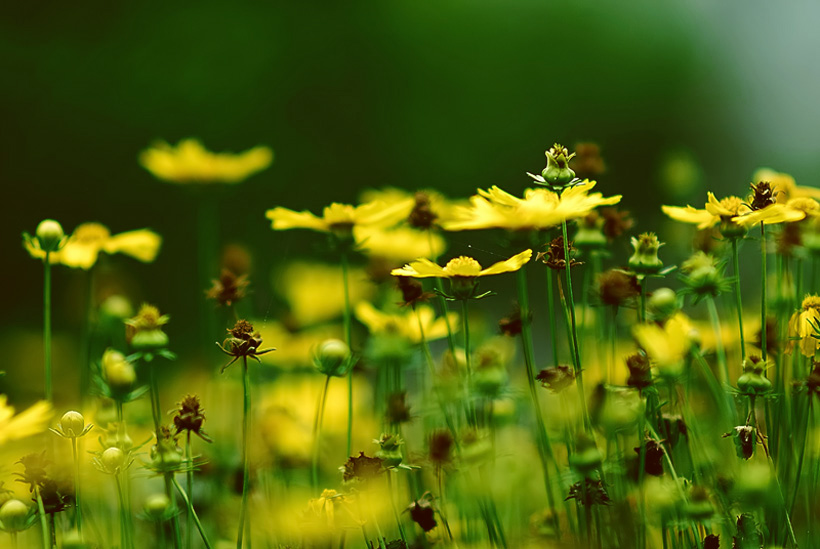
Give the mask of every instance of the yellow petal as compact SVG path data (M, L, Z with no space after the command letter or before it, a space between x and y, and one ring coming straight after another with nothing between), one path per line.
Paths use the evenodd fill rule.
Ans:
M732 221L742 226L747 227L753 226L759 223L772 224L800 221L806 217L806 212L792 208L784 204L776 203L759 210L746 214L732 218Z
M392 270L390 275L397 276L407 276L417 278L427 278L432 277L447 278L448 274L445 269L426 258L421 258L406 265L402 268Z
M308 211L297 212L283 207L277 207L266 212L266 217L272 221L272 228L275 230L302 229L310 229L322 232L329 232L330 228L324 221Z
M686 223L697 224L698 229L706 229L715 225L720 222L720 217L711 213L706 210L700 210L688 205L684 208L664 205L661 210L668 216L674 220Z
M495 263L488 268L483 270L479 274L479 276L483 276L517 271L525 264L530 261L532 254L532 250L528 249L504 261Z
M108 254L119 253L123 253L141 261L146 263L154 261L161 245L162 240L161 236L154 232L147 229L137 230L124 232L111 237L105 244L103 248Z

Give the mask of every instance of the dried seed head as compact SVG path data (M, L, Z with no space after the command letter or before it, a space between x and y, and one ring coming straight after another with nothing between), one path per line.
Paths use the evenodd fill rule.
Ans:
M432 227L438 216L432 211L430 199L428 194L423 192L417 192L415 195L415 205L409 216L408 221L411 226L421 229L428 229Z
M249 282L246 275L236 275L231 270L223 269L219 278L212 281L212 287L206 291L207 298L212 299L221 305L229 307L245 297Z
M540 382L542 386L554 393L558 393L571 386L575 379L575 374L573 368L567 365L559 365L547 368L540 371L536 376L536 380Z

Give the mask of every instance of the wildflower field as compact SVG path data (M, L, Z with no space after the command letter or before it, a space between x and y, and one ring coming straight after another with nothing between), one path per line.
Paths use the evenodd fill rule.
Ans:
M609 189L599 146L580 142L573 151L557 143L546 151L546 167L521 176L518 188L491 187L466 198L446 197L436 190L367 189L357 204L331 203L318 213L276 204L253 212L270 225L273 254L280 231L308 231L316 254L278 266L274 278L281 314L256 309L248 298L265 275L252 275L253 251L238 245L222 246L216 217L204 215L197 263L203 286L190 285L202 308L186 328L202 345L179 351L170 332L176 317L158 302L135 303L111 281L98 289L100 264L153 263L168 236L142 228L114 234L97 222L68 229L48 218L23 235L23 252L42 265L42 337L27 366L42 384L37 404L16 410L3 395L0 431L4 460L0 515L4 547L363 547L370 548L443 547L748 548L813 546L820 465L814 397L820 386L820 296L814 295L820 245L820 189L799 185L787 174L761 168L726 198L708 192L697 205L656 205L691 241L688 258L676 265L664 259L671 252L653 231L636 232L636 221ZM203 209L211 186L235 184L270 166L274 153L264 145L239 154L209 152L197 139L155 144L138 154L146 176L190 187ZM78 326L54 326L54 280L77 271L87 285ZM448 253L453 240L474 250L475 257ZM744 265L760 265L758 280L745 280ZM54 345L56 333L69 334L75 345ZM60 365L67 361L80 370L69 376ZM195 364L179 376L177 363Z

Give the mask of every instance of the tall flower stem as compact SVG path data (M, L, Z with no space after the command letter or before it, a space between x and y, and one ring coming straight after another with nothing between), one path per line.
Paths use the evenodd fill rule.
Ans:
M729 374L725 350L723 344L721 332L721 326L717 308L714 299L711 295L706 298L707 306L716 342L715 344L718 361L721 369L721 382L726 386L729 382Z
M313 427L313 449L311 473L311 479L313 491L316 492L318 488L318 467L320 444L321 429L330 380L332 376L328 375L326 378L317 407L316 415Z
M474 427L477 425L477 421L475 407L472 401L472 368L470 342L468 310L468 299L462 299L462 325L464 340L465 363L467 373L468 395L467 413L468 419Z
M553 454L549 439L547 435L538 396L534 375L534 352L532 338L529 303L526 274L525 269L518 269L516 276L522 329L521 334L523 343L526 372L532 407L536 418L536 436L547 498L550 510L555 516L555 503L550 480L548 457L552 458ZM548 272L548 278L552 274Z
M558 348L557 343L557 326L555 321L554 292L553 274L551 269L547 268L546 270L547 278L547 305L549 314L550 340L553 358L553 365L556 366L559 364Z
M236 549L242 549L242 545L245 523L248 522L248 529L250 532L250 518L247 511L249 488L249 440L248 436L250 431L251 415L251 399L249 373L247 363L247 356L243 356L243 387L244 391L243 406L243 426L242 430L243 446L243 485L239 524Z
M119 513L120 530L121 538L121 545L123 549L129 549L131 546L129 528L129 522L125 499L120 478L120 473L114 474L117 489Z
M51 544L50 539L49 528L47 523L45 511L41 495L39 489L35 482L34 487L35 498L37 503L39 519L40 522L44 549L50 549Z
M75 465L74 472L75 501L76 517L76 525L78 533L82 536L82 513L80 487L80 462L78 456L78 444L77 437L71 437L74 465Z
M440 278L433 278L435 286L437 291L439 304L441 309L441 314L444 318L447 330L448 344L451 355L455 358L455 352L456 346L454 334L449 318L447 315L448 309L446 301L444 297L444 289L443 284ZM427 230L430 260L434 262L438 259L434 251L432 230Z
M173 484L187 506L189 515L192 517L203 543L207 549L211 549L211 545L202 525L200 520L193 507L191 499L182 488L175 479L172 479Z
M577 334L576 321L571 275L569 246L567 226L566 221L562 221L562 232L564 249L566 282L567 288L567 303L569 310L571 322L570 339L572 350L573 364L583 417L585 431L589 434L592 430L588 412L583 384L583 376L580 365L580 359Z
M734 281L735 296L741 351L741 360L745 361L746 356L745 337L743 326L743 313L740 280L739 254L738 251L738 237L731 238Z
M44 344L45 370L45 376L44 387L45 399L50 402L52 401L52 345L51 341L52 337L51 316L51 271L50 252L46 250L44 261Z
M191 443L191 430L187 431L185 452L188 465L186 473L186 483L187 493L193 498L193 457ZM192 526L192 514L193 508L191 503L188 509L186 524L186 544L189 549L192 547L192 535L193 531ZM176 483L175 479L172 479L175 485Z
M161 422L159 392L154 365L149 363L148 364L152 411L152 416L154 424L156 437L158 443L161 439L160 424Z
M341 257L343 280L344 310L344 315L343 319L344 325L345 341L349 349L352 349L351 324L351 311L349 291L349 269L347 253L343 251ZM348 414L346 455L350 457L352 449L353 409L353 368L350 368L348 375Z
M761 230L761 356L764 361L767 359L767 271L767 247L765 227L762 221L760 226Z

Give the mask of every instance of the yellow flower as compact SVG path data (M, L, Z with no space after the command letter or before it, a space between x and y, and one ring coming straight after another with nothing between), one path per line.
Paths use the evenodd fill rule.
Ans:
M53 412L50 404L45 401L40 401L18 415L14 416L15 408L7 404L7 395L0 395L0 446L6 442L20 439L39 434L45 431L47 426L51 419Z
M363 191L360 196L361 202L382 202L389 205L405 201L409 199L414 200L414 207L408 215L407 222L415 228L425 229L434 226L441 226L453 219L455 210L464 201L454 201L447 198L436 191L426 189L413 193L400 189L388 187L376 190L372 189Z
M412 198L389 205L379 202L370 202L357 206L353 206L348 204L334 203L324 208L322 218L308 211L297 212L283 207L277 207L266 211L266 217L272 221L273 230L306 229L329 233L349 232L355 227L369 226L374 227L388 227L396 224L407 216L413 207Z
M289 305L293 320L297 326L303 327L335 319L341 315L344 309L343 277L341 267L319 263L295 262L286 267L276 281L276 286ZM351 268L349 274L349 291L351 306L364 299L369 299L375 292L375 287L369 281L363 269Z
M676 313L661 327L653 323L647 323L638 325L633 328L633 334L639 345L646 353L650 359L659 369L661 373L674 376L680 374L684 357L687 355L692 344L693 330L692 324L686 316L681 313Z
M251 175L267 168L272 163L273 153L269 147L259 146L239 154L209 152L198 140L189 138L181 141L174 147L165 142L160 142L142 152L139 158L141 164L157 178L174 183L239 183Z
M816 216L820 215L820 204L815 199L807 197L799 197L790 199L784 203L777 202L757 211L749 212L743 215L731 219L740 226L750 227L762 222L764 224L775 224L787 222L796 222L804 219L808 216Z
M517 271L532 258L532 250L528 249L504 261L498 262L485 269L474 259L466 256L462 256L452 259L443 267L425 258L418 259L402 268L393 270L391 274L395 276L407 276L417 278L450 278L471 279L491 275Z
M418 305L415 310L405 309L402 313L390 314L377 310L371 303L364 301L358 304L355 309L356 318L368 328L371 334L381 334L398 335L413 343L421 343L423 334L424 340L431 341L447 336L447 321L442 317L436 319L433 309L425 305ZM448 312L447 319L452 327L458 326L458 314Z
M794 198L808 197L809 198L820 199L820 189L812 187L807 187L797 186L794 178L789 174L778 172L768 168L761 168L756 171L752 179L754 181L767 181L771 183L776 194L775 197L778 203L785 203Z
M122 253L144 262L152 262L157 255L162 242L161 236L147 229L135 230L112 235L107 227L98 223L85 223L78 226L62 247L56 251L50 253L49 258L51 263L59 263L73 268L90 269L96 262L100 252L104 252L109 254ZM40 259L45 258L45 252L33 240L25 239L24 245L32 257Z
M437 257L442 254L446 246L443 238L438 234L432 234L409 227L398 227L386 229L381 229L373 227L355 227L353 232L355 240L359 249L368 255L382 258L399 263L426 256Z
M813 335L820 335L814 326L820 326L820 298L816 295L807 295L802 302L801 310L793 314L789 322L789 335L790 339L786 351L790 355L797 344L802 354L808 357L814 357L820 345L820 340L816 339Z
M450 231L483 229L530 230L546 229L559 225L565 221L585 216L599 206L616 204L622 199L620 195L604 198L601 193L588 193L597 183L589 181L565 189L560 195L545 188L527 189L522 199L506 192L495 186L486 191L479 189L478 194L470 199L470 205L457 208L455 214L456 219L443 225L445 229Z
M684 208L672 206L662 206L662 211L671 218L677 221L694 224L701 230L713 227L724 221L728 221L737 216L749 210L740 198L735 196L729 196L718 201L714 194L709 191L708 200L704 209L697 209L689 205Z

